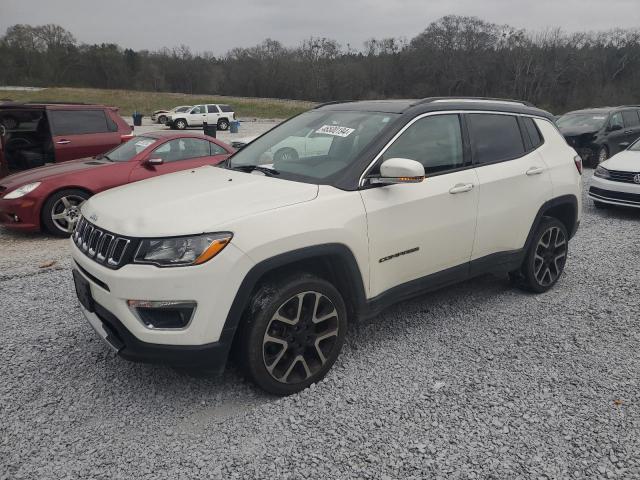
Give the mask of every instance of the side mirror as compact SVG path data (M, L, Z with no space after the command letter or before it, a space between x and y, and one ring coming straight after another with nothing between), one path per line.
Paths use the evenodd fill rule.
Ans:
M163 165L164 161L162 158L149 158L145 163L151 166Z
M424 166L420 163L414 160L402 158L391 158L383 162L380 166L380 176L372 177L369 178L370 183L387 185L391 184L414 183L419 183L423 181L425 177L425 173Z
M622 126L618 124L613 124L615 125L610 125L609 129L607 130L611 131L615 131L622 130L623 127Z

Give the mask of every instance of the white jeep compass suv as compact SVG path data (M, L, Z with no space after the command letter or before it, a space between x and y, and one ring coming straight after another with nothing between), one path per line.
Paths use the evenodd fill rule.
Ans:
M326 104L288 120L235 153L222 168L206 167L158 177L105 192L88 200L71 241L76 289L85 316L105 342L126 359L222 369L232 349L249 377L267 391L283 395L298 391L323 378L341 350L349 321L376 314L389 305L424 292L488 272L508 272L513 282L534 292L544 292L557 282L565 265L569 240L577 230L581 214L581 162L555 127L550 114L523 102L483 99L432 98L421 100L368 101ZM321 138L322 151L303 149L287 156L272 156L274 145L298 145L291 137Z

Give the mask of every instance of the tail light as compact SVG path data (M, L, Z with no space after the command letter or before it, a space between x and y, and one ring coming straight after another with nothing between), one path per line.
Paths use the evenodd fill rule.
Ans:
M125 143L134 138L134 135L130 134L124 134L122 135L121 136L121 143Z
M574 162L577 169L580 175L582 175L583 169L582 159L579 155L575 155L574 158Z

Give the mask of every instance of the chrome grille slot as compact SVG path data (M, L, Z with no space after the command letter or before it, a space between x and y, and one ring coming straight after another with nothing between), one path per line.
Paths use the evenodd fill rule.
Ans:
M102 262L106 259L110 249L112 243L114 239L113 235L104 233L101 241L97 249L96 259L100 262Z
M109 257L108 262L109 264L114 266L119 264L125 252L127 246L130 241L122 238L117 238L114 243L113 248Z
M126 259L130 249L131 239L120 237L95 226L89 222L82 216L78 222L72 237L75 244L86 256L103 265L113 269L121 267Z

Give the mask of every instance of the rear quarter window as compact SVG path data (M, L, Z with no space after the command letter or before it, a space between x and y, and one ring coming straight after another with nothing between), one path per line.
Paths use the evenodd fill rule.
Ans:
M513 159L523 155L525 151L524 143L518 122L514 115L474 113L468 115L469 130L471 139L471 144L474 161L479 164L488 164Z
M523 123L527 134L530 140L531 150L534 150L544 143L542 136L535 123L533 119L529 117L523 117Z
M112 131L104 111L102 110L51 110L49 114L52 124L54 135L70 135L100 133L104 133Z
M629 111L623 111L622 114L624 121L625 126L628 127L634 127L640 125L640 121L638 117L637 111L631 110L627 110Z

